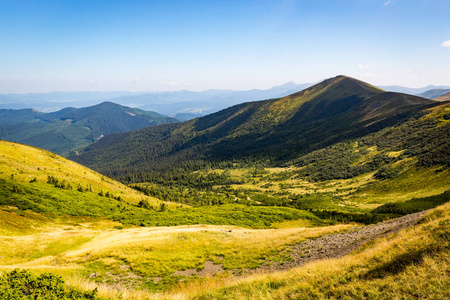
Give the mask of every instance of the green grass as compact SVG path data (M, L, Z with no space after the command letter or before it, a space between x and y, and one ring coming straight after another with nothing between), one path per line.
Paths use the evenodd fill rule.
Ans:
M400 215L405 215L429 209L434 208L445 203L450 201L450 190L441 194L433 196L418 198L414 198L410 200L404 202L388 203L383 205L379 207L374 210L375 213L382 213Z
M152 210L148 210L139 215L135 210L124 211L114 215L112 218L125 224L135 224L143 226L167 226L188 225L201 224L224 225L231 225L261 228L270 227L273 223L291 220L305 220L309 221L311 225L322 225L328 223L321 220L311 213L293 208L237 205L230 205L211 206L192 208L182 208L165 212L157 212Z

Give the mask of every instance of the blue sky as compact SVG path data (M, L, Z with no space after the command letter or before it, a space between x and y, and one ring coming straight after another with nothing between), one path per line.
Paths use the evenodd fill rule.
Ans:
M400 85L419 88L430 84L450 86L450 0L257 0L151 1L114 1L76 0L40 1L0 0L0 93L47 92L51 91L160 90L248 89L257 88L264 89L291 81L298 83L314 82L341 74L348 75L376 85Z

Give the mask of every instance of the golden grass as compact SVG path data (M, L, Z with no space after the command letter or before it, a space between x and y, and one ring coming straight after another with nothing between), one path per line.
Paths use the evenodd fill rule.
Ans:
M144 228L132 228L119 230L106 226L114 224L82 223L78 226L58 225L43 227L36 233L18 236L0 236L0 270L10 270L16 268L25 268L37 273L48 271L61 275L71 284L83 289L93 286L87 275L92 272L98 272L107 283L95 283L101 291L100 295L110 295L120 288L133 297L137 294L147 295L148 293L134 291L142 282L155 277L170 278L175 271L201 267L208 260L223 265L225 269L243 269L257 266L264 260L274 260L286 259L285 255L280 254L288 245L325 234L347 229L351 225L343 225L315 228L289 228L285 223L282 229L263 229L259 230L227 226L214 226L208 225Z
M449 279L450 257L448 248L442 248L449 231L450 217L450 204L446 204L429 213L421 224L397 234L368 243L360 251L339 259L317 261L289 271L267 274L256 274L245 277L233 277L230 273L200 279L176 285L166 292L153 292L134 286L127 286L121 281L95 282L87 278L87 272L92 272L89 263L102 260L105 267L116 266L114 261L120 257L120 264L131 264L133 272L139 271L139 264L151 268L151 261L169 268L195 266L206 259L211 259L226 266L243 265L254 257L260 258L274 249L278 252L287 245L301 241L307 237L316 236L348 228L344 225L319 228L291 228L258 230L227 226L187 226L154 228L104 229L105 224L81 224L74 235L91 238L79 245L68 245L63 253L55 254L19 264L1 264L0 269L6 271L16 267L29 269L35 273L52 272L63 276L68 285L83 290L99 289L99 296L111 299L297 299L331 299L335 298L352 299L393 299L426 298L445 299L450 294ZM48 231L26 236L9 236L17 247L31 245L36 248L59 241L71 231L64 227L48 227ZM444 240L437 239L444 234ZM146 276L156 276L150 273Z

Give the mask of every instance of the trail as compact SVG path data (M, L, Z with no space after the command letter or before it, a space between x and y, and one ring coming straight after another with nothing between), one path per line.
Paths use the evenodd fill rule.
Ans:
M274 272L286 270L301 266L310 262L325 259L331 259L343 257L351 252L360 248L363 244L376 238L386 236L397 232L401 230L415 225L428 211L427 210L376 224L352 229L345 233L329 234L313 240L309 239L301 243L289 247L292 260L280 264L279 262L273 263L265 263L256 269L244 273L263 272Z

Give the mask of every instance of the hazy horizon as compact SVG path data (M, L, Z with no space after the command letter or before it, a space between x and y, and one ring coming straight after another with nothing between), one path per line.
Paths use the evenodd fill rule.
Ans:
M214 1L74 1L46 1L40 2L0 0L0 93L32 93L96 91L156 92L160 91L224 89L235 90L266 89L292 81L298 84L317 82L341 74L353 77L377 86L396 85L413 88L435 85L450 86L450 2L443 0L428 1L416 0L347 0L325 1L302 0Z

